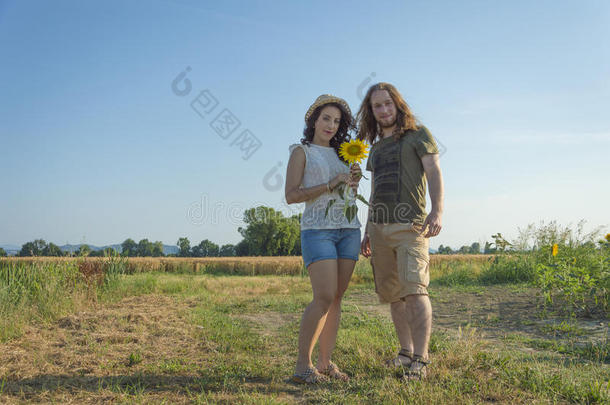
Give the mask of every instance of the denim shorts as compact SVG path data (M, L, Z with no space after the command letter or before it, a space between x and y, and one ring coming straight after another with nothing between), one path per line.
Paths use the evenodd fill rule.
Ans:
M306 268L313 262L328 259L349 259L357 261L359 257L360 245L361 237L360 228L343 228L339 229L309 229L301 231L301 246L303 258Z

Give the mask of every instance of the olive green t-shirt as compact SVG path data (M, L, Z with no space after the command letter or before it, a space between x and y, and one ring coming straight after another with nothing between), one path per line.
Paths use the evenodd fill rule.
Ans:
M408 223L423 224L427 215L425 208L427 183L421 159L423 155L439 153L435 140L427 129L422 126L415 130L407 130L397 142L392 136L378 141L373 145L368 159L366 169L373 172L374 187L370 204L370 221L377 223Z

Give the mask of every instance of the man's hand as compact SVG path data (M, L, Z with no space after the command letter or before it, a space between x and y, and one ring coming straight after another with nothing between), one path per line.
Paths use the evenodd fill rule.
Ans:
M442 226L441 214L434 211L432 211L426 218L422 227L419 234L424 233L427 227L429 231L423 236L427 238L436 236L441 232Z
M368 258L372 255L371 254L370 242L368 234L365 233L363 239L361 243L361 253L364 257Z

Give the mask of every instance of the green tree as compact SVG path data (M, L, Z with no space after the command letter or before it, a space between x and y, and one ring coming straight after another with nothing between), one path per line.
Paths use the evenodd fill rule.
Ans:
M248 243L245 238L243 240L238 243L235 247L235 251L236 255L241 257L250 255L250 251Z
M91 249L87 244L81 244L77 252L77 255L80 256L84 257L89 256L92 250Z
M299 236L299 226L298 221L294 218L285 218L282 213L270 207L262 206L249 209L244 212L244 222L248 225L244 228L241 227L237 229L243 237L248 248L248 254L256 256L266 256L291 255L295 248L295 243Z
M440 245L438 249L438 253L441 254L452 254L454 253L452 249L448 246L446 246Z
M192 248L192 252L193 256L198 257L215 257L219 256L219 252L220 250L218 245L206 239L200 242L200 244Z
M43 249L42 254L44 256L63 256L64 254L62 250L56 245L54 243L50 243Z
M290 218L294 220L293 227L294 225L296 232L297 230L297 235L291 255L298 256L302 255L301 245L300 226L301 219L302 215L300 212L298 215L294 215Z
M480 244L481 243L475 242L470 246L470 252L468 253L475 254L479 254L481 253L481 249Z
M279 254L282 255L301 255L300 227L300 215L298 216L293 216L285 220L286 224L285 231L285 240L281 247Z
M226 244L221 246L219 252L219 256L224 257L231 257L236 256L236 246L231 244Z
M182 237L178 240L177 244L180 250L178 256L184 257L188 257L191 256L191 251L190 242L187 237Z
M122 256L128 256L128 257L137 255L137 250L138 246L133 239L129 238L128 237L121 245L121 251Z
M18 255L19 256L41 256L43 252L47 245L43 239L37 239L30 242L25 243L22 247Z
M6 251L2 248L0 248L0 257L7 257L7 255Z
M106 247L106 248L90 252L89 257L111 257L119 255L118 251L112 247Z
M146 238L139 241L137 247L137 256L142 257L149 257L153 256L153 244Z
M163 243L160 241L156 241L153 245L152 252L152 256L155 257L159 257L164 256L163 249Z
M491 254L496 252L496 248L494 248L492 247L492 243L486 241L484 249L484 254Z

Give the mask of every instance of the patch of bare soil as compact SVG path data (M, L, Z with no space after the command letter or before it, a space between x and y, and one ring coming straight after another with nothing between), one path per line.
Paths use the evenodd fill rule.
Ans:
M30 326L22 337L0 346L0 403L40 402L79 403L96 403L119 400L128 394L134 394L145 387L147 400L184 401L187 390L197 391L197 370L201 369L209 352L215 350L213 346L199 337L198 329L191 323L189 307L197 306L196 300L178 301L170 297L157 295L149 295L126 298L117 303L94 310L74 314L58 320L55 324L46 327Z
M252 330L255 331L261 335L271 337L276 335L281 327L299 318L300 314L283 313L267 311L262 313L233 315L234 317L248 321L252 326Z
M442 331L454 335L459 328L468 325L475 327L488 339L497 340L512 334L534 339L552 339L569 337L578 344L596 343L608 339L608 319L570 318L543 311L537 292L534 288L524 288L516 289L500 286L480 287L472 292L445 287L430 288L433 311L433 330ZM347 295L344 304L354 303L364 310L380 314L390 319L389 305L379 303L373 290L369 291L357 291ZM561 322L572 325L571 331L562 332Z

